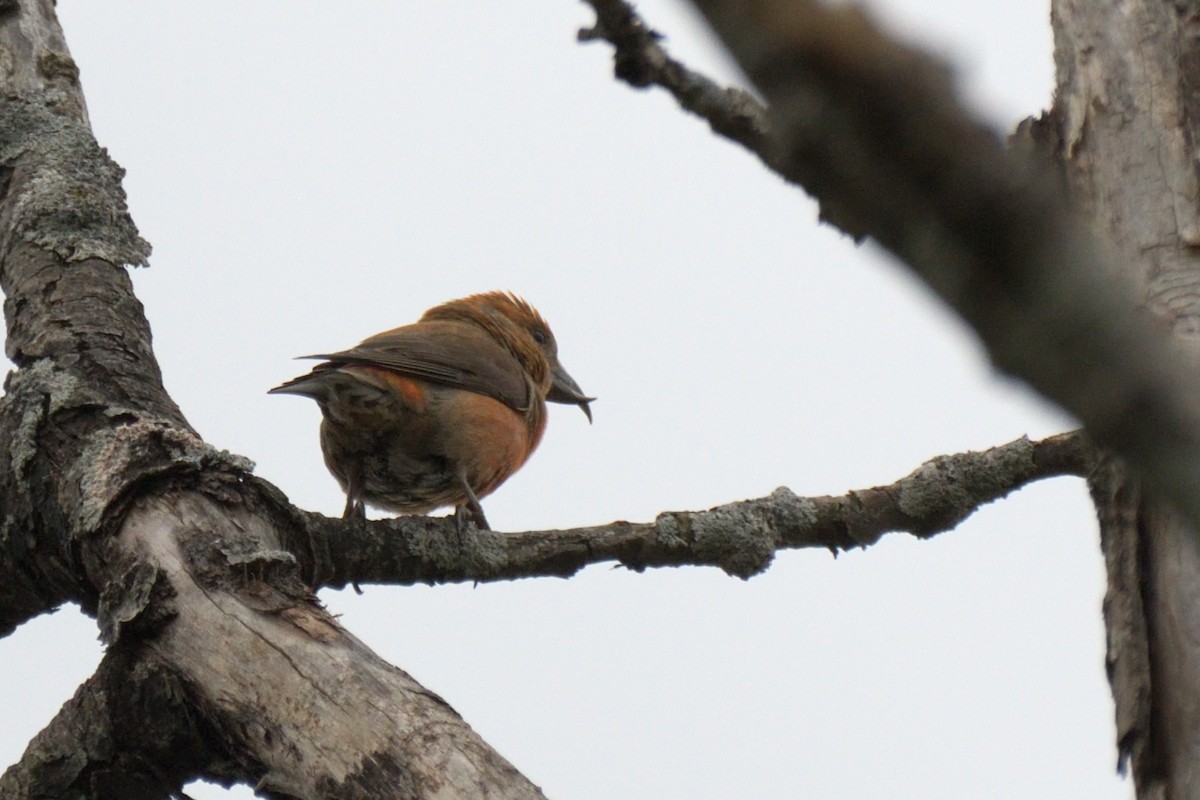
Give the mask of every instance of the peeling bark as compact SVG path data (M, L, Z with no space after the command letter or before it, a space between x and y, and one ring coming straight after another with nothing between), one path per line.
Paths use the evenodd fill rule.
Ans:
M1200 45L1197 10L1180 3L1088 3L1060 0L1052 5L1056 48L1057 88L1051 122L1056 124L1067 175L1074 193L1118 251L1123 271L1136 279L1145 303L1195 361L1200 335L1200 216L1195 127L1200 124ZM1093 487L1100 514L1109 581L1105 602L1110 677L1115 701L1121 759L1130 759L1140 800L1200 797L1200 578L1200 527L1141 489L1137 478L1113 463Z
M196 777L255 784L264 796L310 798L466 797L539 798L542 793L480 739L446 703L374 655L321 608L280 542L293 511L280 496L248 477L249 462L213 449L198 438L163 389L147 323L123 267L143 263L149 252L126 212L120 170L92 140L76 75L48 0L0 6L0 253L0 282L6 294L7 352L20 369L9 376L0 406L0 495L5 513L0 538L0 636L30 617L72 599L97 616L108 647L102 666L0 780L0 797L163 797Z

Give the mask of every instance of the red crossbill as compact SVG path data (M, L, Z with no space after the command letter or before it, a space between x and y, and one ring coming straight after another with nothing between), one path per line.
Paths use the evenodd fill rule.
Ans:
M374 335L347 351L306 357L325 360L311 371L269 391L314 398L323 413L320 439L326 465L347 495L344 517L363 517L365 503L394 512L423 514L445 505L468 510L480 528L488 527L479 502L519 469L538 445L546 426L546 401L578 405L591 421L590 401L558 361L556 341L548 325L529 303L509 293L490 292L448 302L428 310L418 322Z

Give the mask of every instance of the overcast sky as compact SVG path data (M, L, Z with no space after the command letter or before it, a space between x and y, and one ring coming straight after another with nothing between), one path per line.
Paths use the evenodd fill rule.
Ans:
M125 169L130 208L155 255L133 279L152 325L167 387L206 441L247 456L299 506L337 515L345 502L319 456L316 404L264 391L307 368L293 356L341 349L454 296L507 288L537 304L556 332L564 365L597 401L592 427L574 407L554 407L540 452L484 505L495 529L529 530L635 519L765 495L784 484L800 495L834 494L896 480L928 457L1067 430L1073 423L991 369L965 327L884 255L817 224L815 205L656 92L637 92L612 80L609 48L574 42L592 14L577 0L486 2L205 2L59 0L58 10L81 75L96 136ZM1102 566L1094 517L1081 480L1060 479L1027 488L929 543L901 535L835 560L823 550L782 553L765 575L743 582L706 567L634 573L602 566L565 580L321 593L351 631L452 704L486 739L555 799L674 798L1130 798L1131 784L1115 776L1112 711L1103 665ZM1003 131L1048 104L1053 79L1047 3L1022 0L889 0L870 6L901 31L952 61L969 102ZM70 606L0 641L0 762L12 763L100 659L94 622ZM644 0L638 6L676 55L726 81L739 78L695 17L675 1ZM251 797L251 792L194 785L194 798Z

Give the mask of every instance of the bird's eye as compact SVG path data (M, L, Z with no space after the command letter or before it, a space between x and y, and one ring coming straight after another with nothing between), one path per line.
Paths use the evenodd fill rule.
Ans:
M531 331L534 340L540 345L545 345L547 340L546 334L541 328L536 328Z

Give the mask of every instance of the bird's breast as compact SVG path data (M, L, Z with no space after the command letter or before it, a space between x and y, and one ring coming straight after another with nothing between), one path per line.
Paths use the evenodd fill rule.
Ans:
M462 469L476 494L481 497L490 493L525 463L540 438L540 430L531 430L526 416L490 397L472 392L441 387L437 387L431 394L431 409L440 419L440 448L450 462Z

